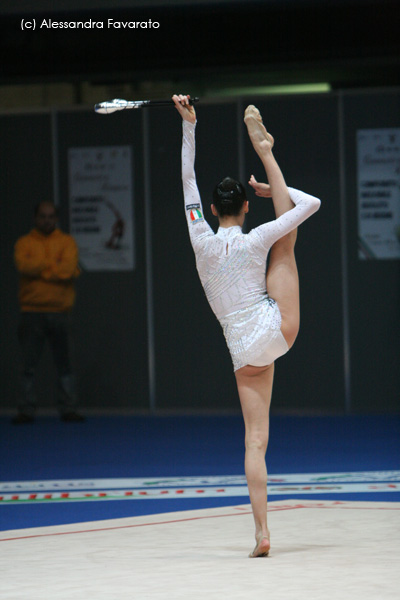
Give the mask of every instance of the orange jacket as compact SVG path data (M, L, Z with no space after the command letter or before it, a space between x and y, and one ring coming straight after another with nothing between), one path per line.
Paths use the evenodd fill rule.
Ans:
M78 266L78 248L73 237L57 229L49 235L44 235L34 228L30 233L18 239L16 243L14 256L17 269L20 275L19 300L21 310L25 312L65 312L71 309L75 300L74 280L80 273Z

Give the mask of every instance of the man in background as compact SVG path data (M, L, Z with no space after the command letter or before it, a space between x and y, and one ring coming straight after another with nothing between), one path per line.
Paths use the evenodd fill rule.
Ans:
M23 360L23 370L18 408L18 413L13 419L14 424L30 423L34 421L37 403L34 381L36 370L47 338L50 345L58 376L58 407L61 419L68 422L75 422L85 420L77 411L77 398L70 360L68 337L70 312L75 302L75 294L74 279L79 276L78 259L78 249L74 238L57 228L58 217L55 204L44 200L35 207L34 220L35 227L26 235L18 239L15 246L15 264L20 276L19 283L19 301L21 313L18 334Z

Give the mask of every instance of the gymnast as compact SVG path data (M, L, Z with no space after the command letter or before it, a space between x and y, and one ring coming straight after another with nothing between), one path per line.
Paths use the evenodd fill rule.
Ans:
M267 472L265 458L269 433L269 417L275 360L286 353L294 343L299 329L299 282L294 250L298 226L319 209L321 200L287 186L281 171L272 153L274 139L264 126L259 110L251 105L245 109L244 119L251 142L266 171L268 184L258 183L252 174L249 182L258 197L272 198L276 219L258 226L246 235L241 232L249 206L243 185L227 177L216 186L213 193L212 214L218 218L219 228L216 235L204 219L202 206L194 172L196 113L187 95L173 95L173 101L183 120L182 175L185 209L191 243L195 254L197 270L210 306L221 324L231 356L245 425L245 471L255 525L256 546L249 556L253 558L268 555L270 548L270 534L267 524ZM269 264L266 274L266 259L270 251Z

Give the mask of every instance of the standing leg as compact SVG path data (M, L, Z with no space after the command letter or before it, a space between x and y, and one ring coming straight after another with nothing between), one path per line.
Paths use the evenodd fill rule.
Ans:
M48 334L57 371L58 377L58 405L61 416L72 415L76 415L75 411L78 402L75 387L75 383L70 362L69 339L69 314L65 313L53 313L47 315L48 327Z
M22 374L19 385L18 414L13 420L15 424L33 421L36 410L37 402L35 387L35 374L43 349L45 341L45 326L43 315L39 313L26 313L21 313L18 329L18 338L21 350L22 358Z
M267 524L267 472L265 458L269 434L269 412L272 392L274 368L274 364L264 367L246 366L236 371L235 373L245 426L245 471L255 525L256 546L250 557L266 556L270 548L270 536Z

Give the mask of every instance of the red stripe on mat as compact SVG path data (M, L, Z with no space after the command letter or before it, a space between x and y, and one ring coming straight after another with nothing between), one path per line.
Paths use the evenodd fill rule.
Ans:
M0 542L21 540L44 537L48 537L77 534L107 531L148 526L160 525L199 520L212 519L225 517L240 516L252 514L251 510L245 512L239 507L236 509L244 512L217 515L213 515L185 518L159 522L157 521L152 522L120 526L99 528L93 529L40 534L0 539ZM339 502L334 505L327 506L319 505L309 506L300 504L289 506L273 507L269 508L269 512L289 510L304 508L340 508L364 510L400 510L400 508L378 507L358 507L344 506Z

